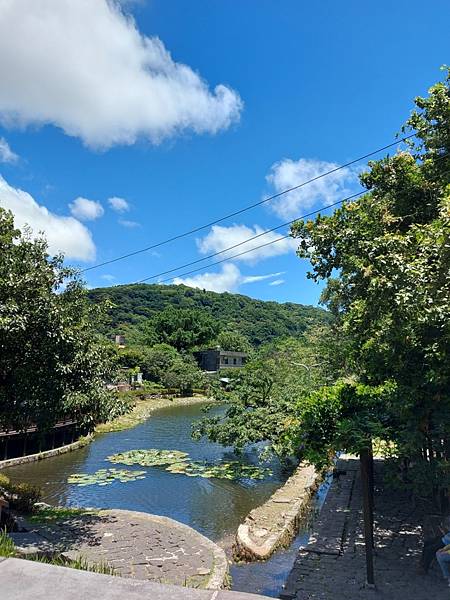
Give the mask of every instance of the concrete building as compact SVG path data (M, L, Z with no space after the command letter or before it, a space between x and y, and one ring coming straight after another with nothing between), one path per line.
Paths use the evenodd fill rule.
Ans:
M235 368L239 368L245 365L247 354L243 352L236 352L217 349L208 349L208 350L196 352L195 357L201 369L208 372L216 372L224 369Z

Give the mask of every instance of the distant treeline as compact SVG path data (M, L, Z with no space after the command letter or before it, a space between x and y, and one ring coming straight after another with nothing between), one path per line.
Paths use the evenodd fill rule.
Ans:
M102 334L110 335L117 333L124 333L128 343L142 343L141 337L149 319L153 319L157 313L171 306L185 309L200 310L217 321L221 330L235 331L245 336L255 348L280 338L300 336L308 330L329 321L329 312L319 308L292 303L281 304L276 302L257 300L238 294L214 292L191 288L181 285L136 284L94 289L89 291L89 298L97 303L107 300L111 303L108 313L110 318L104 323Z

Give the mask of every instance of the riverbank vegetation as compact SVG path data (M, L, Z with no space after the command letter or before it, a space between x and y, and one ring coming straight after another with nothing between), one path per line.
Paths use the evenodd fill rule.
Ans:
M74 270L63 265L62 256L48 257L46 241L42 238L33 239L30 234L15 229L11 212L0 210L0 429L21 431L33 424L43 433L59 421L74 420L82 431L91 431L96 422L106 421L125 409L119 398L105 388L104 382L114 377L115 365L110 348L103 341L96 330L103 314L100 308L90 303L81 281Z
M224 417L205 420L196 432L226 445L231 443L240 451L246 444L264 440L280 455L300 455L320 468L327 464L332 454L339 451L370 452L373 438L381 440L392 465L396 484L409 486L415 493L441 500L441 507L447 503L450 474L450 107L449 75L431 88L428 96L415 99L416 108L402 129L403 135L410 135L406 149L371 163L359 179L367 192L356 201L345 203L330 216L319 215L314 221L298 222L292 226L292 235L299 240L298 256L311 262L310 278L327 283L321 299L334 317L331 326L323 339L318 336L305 350L305 358L295 358L295 353L275 343L266 357L260 356L232 379L227 397L231 403Z

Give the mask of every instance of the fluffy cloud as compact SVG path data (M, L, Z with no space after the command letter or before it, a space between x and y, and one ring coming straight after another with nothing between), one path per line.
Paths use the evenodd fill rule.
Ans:
M242 103L236 92L221 83L211 91L207 83L189 66L174 61L160 39L141 34L131 17L124 15L118 3L108 0L1 0L0 8L0 117L4 125L54 124L69 135L81 138L86 145L98 148L107 148L116 144L133 144L138 137L145 137L155 143L189 129L197 133L217 133L239 119Z
M291 219L301 216L302 213L320 205L330 205L350 194L356 189L358 169L353 168L344 168L321 178L271 201L270 206L276 214L283 218ZM316 177L339 166L338 164L324 161L303 158L296 161L289 159L283 159L272 166L266 179L273 187L275 193L291 188Z
M10 147L7 141L2 137L0 137L0 162L7 163L15 163L19 159L18 155L13 152Z
M285 280L283 279L277 279L269 283L270 286L277 286L281 285L285 283Z
M183 284L190 287L198 288L218 292L224 292L226 291L233 292L237 291L240 285L257 282L279 276L281 273L276 273L264 275L248 276L243 276L237 266L231 263L225 263L220 271L215 273L202 273L192 277L182 278L178 277L173 280L174 285Z
M104 210L102 206L99 202L93 201L82 197L77 197L72 203L68 204L72 215L77 218L84 221L93 220L99 218L104 214Z
M0 207L11 210L14 215L15 225L22 230L27 224L36 235L43 232L48 242L50 255L62 252L69 258L85 261L93 260L95 256L95 246L90 231L81 223L73 217L61 216L52 213L45 207L38 204L31 195L24 191L10 186L0 175Z
M255 248L255 250L234 259L235 260L253 264L261 260L295 251L299 243L289 237L261 248L256 249L260 245L268 243L278 239L285 234L282 232L272 232L262 235L265 230L261 227L255 224L253 228L244 225L235 224L229 227L215 225L205 237L197 241L199 251L203 254L209 254L220 252L225 249L236 245L242 243L238 248L223 253L223 257L231 257L236 254ZM241 242L258 235L261 236L247 243Z
M108 199L108 202L110 206L113 210L117 212L122 213L126 212L130 210L130 206L128 202L124 199L119 197L112 197Z

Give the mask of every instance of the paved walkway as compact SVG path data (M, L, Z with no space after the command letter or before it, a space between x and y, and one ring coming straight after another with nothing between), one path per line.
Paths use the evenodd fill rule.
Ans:
M146 581L120 578L30 561L11 558L5 559L0 558L0 596L2 600L274 600L264 596L221 590L211 591L191 589L185 587L166 585Z
M216 544L189 527L168 518L136 512L117 510L104 510L96 513L73 516L60 520L56 523L33 525L29 528L31 534L11 534L15 543L24 553L40 547L44 553L53 550L73 559L82 556L88 563L105 564L113 568L116 575L143 580L150 580L162 583L216 589L221 588L227 569L227 562L224 552Z
M435 563L427 576L418 575L417 568L421 552L423 515L404 494L385 489L382 484L382 463L377 461L376 470L375 515L375 570L376 590L365 586L365 552L363 535L361 490L359 472L359 462L355 460L340 461L339 468L347 471L333 483L319 517L315 522L313 535L308 546L300 551L281 598L300 600L399 600L403 599L418 600L437 600L450 597L450 591Z

